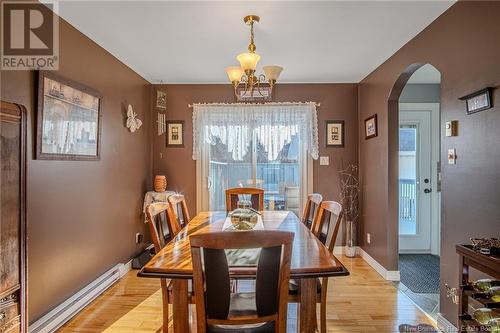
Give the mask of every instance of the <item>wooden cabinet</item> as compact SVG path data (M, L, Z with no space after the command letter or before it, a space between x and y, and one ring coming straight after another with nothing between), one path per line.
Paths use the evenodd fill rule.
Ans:
M0 111L0 152L1 156L0 163L0 333L27 332L26 275L26 237L25 194L26 144L26 111L24 107L2 101Z
M500 256L496 255L485 255L473 250L471 246L467 245L456 245L456 251L459 256L460 268L459 272L460 276L459 309L458 318L459 332L490 332L487 326L479 324L472 316L473 309L484 308L489 308L500 312L500 303L497 303L486 297L481 293L475 292L472 287L472 282L469 277L471 267L482 273L487 275L494 279L500 279Z

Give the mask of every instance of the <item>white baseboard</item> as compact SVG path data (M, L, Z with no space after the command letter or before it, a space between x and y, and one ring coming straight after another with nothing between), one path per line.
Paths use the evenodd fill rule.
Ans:
M394 281L400 281L400 272L398 271L390 271L385 268L366 252L361 248L358 248L358 252L363 259L382 276L385 280Z
M438 313L437 316L437 326L440 331L444 333L454 333L458 332L458 329L441 314L443 313Z
M83 288L75 294L29 326L28 333L50 333L54 332L68 321L92 301L95 299L130 271L132 260L126 263L117 264L88 285Z
M389 271L379 263L372 257L360 247L356 247L356 254L362 258L386 280L393 281L400 281L400 271ZM344 254L344 246L334 246L334 254Z

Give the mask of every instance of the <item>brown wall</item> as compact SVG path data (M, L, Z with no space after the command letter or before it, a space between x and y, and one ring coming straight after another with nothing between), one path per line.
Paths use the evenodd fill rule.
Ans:
M500 34L500 2L463 1L457 3L359 84L359 119L362 120L374 113L378 113L379 135L376 139L365 140L362 133L364 124L360 121L360 136L359 155L362 181L363 213L361 236L363 249L388 269L397 269L397 216L387 213L391 209L396 212L393 202L394 192L387 185L392 181L394 186L397 175L397 141L397 107L389 111L388 100L393 87L398 80L396 90L400 90L405 81L397 79L411 64L430 63L440 71L442 80L441 93L441 139L442 181L441 312L452 322L456 322L456 308L442 291L445 283L458 287L458 260L454 248L456 243L468 243L469 237L498 237L500 233L500 224L498 220L500 213L500 129L500 89L496 88L493 94L494 108L474 115L466 115L464 102L457 98L488 86L497 87L500 83L500 44L497 39ZM443 137L444 121L459 120L459 137ZM457 165L447 165L446 152L448 148L457 148ZM370 232L372 236L371 244L364 243L366 232ZM417 66L406 71L416 70Z
M357 162L357 140L358 136L357 115L357 84L280 84L275 89L275 101L314 101L322 104L318 110L319 142L320 156L330 156L330 166L320 166L319 161L314 161L314 191L322 194L326 200L337 200L339 194L337 171L342 162ZM233 102L233 92L230 85L173 85L163 85L167 92L167 120L185 120L185 148L166 148L166 140L165 135L161 136L154 135L153 144L153 174L166 174L169 189L184 193L187 197L190 212L196 212L196 161L192 160L192 109L188 108L188 104L203 102ZM345 148L325 148L325 121L327 120L345 120ZM156 118L153 122L154 131L156 131Z
M135 232L145 232L141 211L143 195L150 181L150 127L146 125L132 135L124 126L125 107L129 102L145 124L149 124L149 84L142 78L68 24L60 20L60 68L58 74L98 90L102 95L102 144L100 161L46 161L34 159L35 99L35 73L30 71L1 71L1 99L25 105L29 112L28 123L27 200L28 217L29 321L34 321L117 263L125 262L142 248L135 245Z

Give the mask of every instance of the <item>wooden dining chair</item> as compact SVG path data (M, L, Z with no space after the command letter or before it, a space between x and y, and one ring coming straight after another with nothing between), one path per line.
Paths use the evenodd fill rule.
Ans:
M172 238L172 231L169 230L170 237L165 237L165 230L169 227L167 221L169 220L167 211L169 207L169 204L165 202L150 203L146 208L146 218L148 223L150 234L156 254L166 245L168 239ZM169 297L169 293L171 293L170 280L162 278L160 280L162 292L163 317L162 332L167 333L168 329L169 311L168 312Z
M317 193L313 193L308 195L303 214L302 219L302 221L310 230L313 223L314 219L314 218L323 199L322 195Z
M259 211L264 211L264 190L259 188L249 187L237 187L235 188L231 188L226 190L226 210L227 212L235 210L237 207L238 202L241 195L249 195L251 203L253 208Z
M343 214L342 207L339 203L332 201L323 201L319 206L312 225L311 231L328 249L332 254L334 249ZM318 299L320 302L320 333L326 333L326 306L327 296L328 278L322 278L321 280L317 278L317 287ZM300 281L292 280L290 282L289 295L290 293L289 302L295 303L299 301L300 289Z
M220 232L194 235L190 237L193 272L198 333L264 333L271 332L286 333L288 287L292 246L294 234L290 232L278 231L262 231L232 232ZM255 286L255 292L249 293L231 293L229 269L225 249L250 249L262 248L257 266Z
M172 238L176 236L182 228L183 228L189 223L190 219L189 213L185 199L185 196L181 194L173 194L167 198L169 206L168 209L169 224L172 231Z

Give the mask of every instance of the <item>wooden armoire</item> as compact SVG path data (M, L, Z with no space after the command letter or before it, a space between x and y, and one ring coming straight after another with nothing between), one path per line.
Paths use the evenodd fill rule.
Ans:
M27 300L26 219L25 186L26 182L26 111L24 107L14 104L1 101L0 116L0 152L1 156L0 165L0 333L27 333Z

